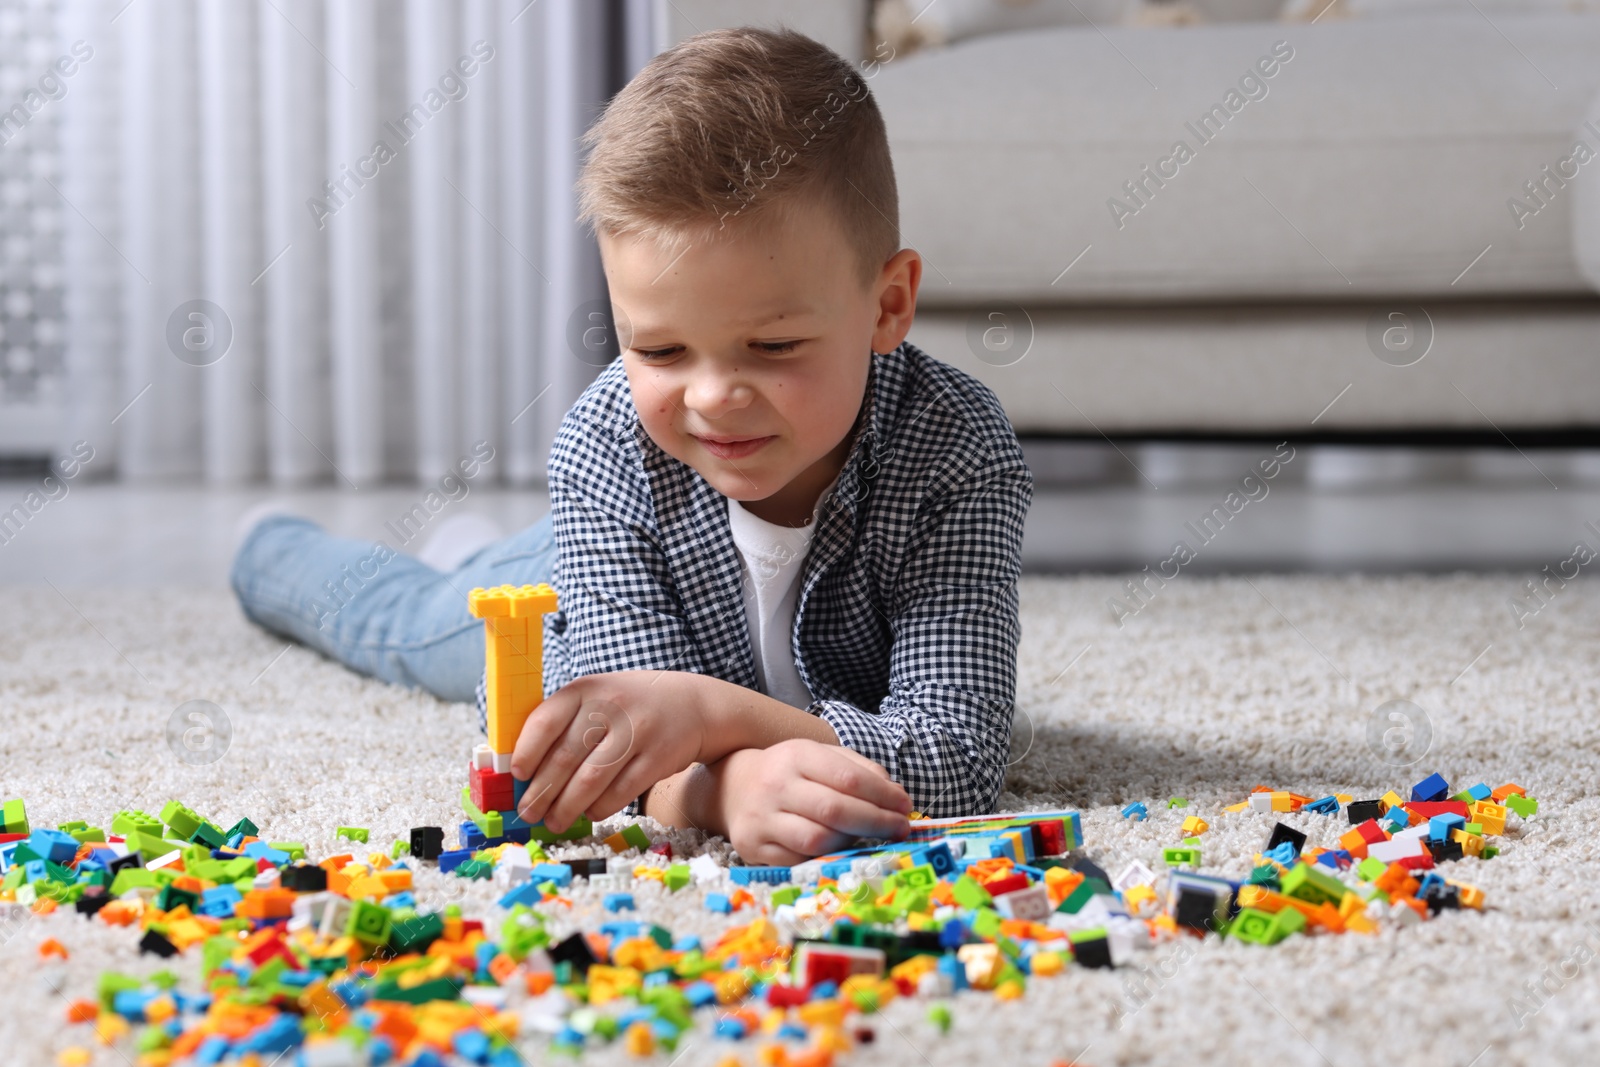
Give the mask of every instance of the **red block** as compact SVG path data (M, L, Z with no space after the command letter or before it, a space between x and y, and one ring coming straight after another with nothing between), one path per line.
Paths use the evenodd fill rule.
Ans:
M1061 855L1067 851L1065 826L1063 822L1056 820L1047 820L1036 824L1043 846L1041 854L1047 856Z
M1422 870L1434 868L1435 864L1431 852L1425 851L1417 855L1400 858L1394 862L1409 870Z
M1449 814L1457 814L1470 820L1469 812L1467 803L1459 801L1446 801L1424 802L1407 802L1402 807L1426 820L1438 815Z
M1389 834L1380 826L1376 820L1369 819L1355 827L1356 830L1368 844L1389 840Z
M1031 884L1026 874L1018 872L984 883L983 888L989 892L992 897L998 897L1007 893L1026 888Z
M808 990L802 986L789 986L774 983L768 987L767 994L769 1005L780 1008L796 1007L805 1004L809 998Z
M825 982L843 983L852 974L852 962L848 957L815 950L808 950L805 961L802 979L806 989Z
M470 771L469 782L472 801L483 812L495 811L502 812L514 810L515 804L514 780L512 774L473 767Z

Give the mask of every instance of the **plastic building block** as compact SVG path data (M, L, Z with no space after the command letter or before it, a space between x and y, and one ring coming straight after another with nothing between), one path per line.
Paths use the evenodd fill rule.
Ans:
M732 912L731 902L726 894L713 892L705 895L704 906L708 910L722 914L728 914Z
M487 723L489 748L495 753L511 753L529 715L543 699L543 666L542 661L543 615L558 610L557 592L547 583L537 585L478 587L468 593L469 614L485 621Z
M1124 818L1138 821L1148 818L1148 810L1145 804L1138 802L1134 802L1123 808L1121 813Z
M425 860L437 860L443 850L443 828L434 826L423 826L410 829L410 853L417 858Z
M369 843L369 832L367 828L344 826L338 826L336 830L336 837L363 843Z
M782 884L791 881L791 868L772 866L737 866L728 868L728 873L735 884L748 885L753 883Z
M609 912L617 912L623 910L636 910L633 896L628 893L610 893L604 897L604 907Z
M1503 806L1523 818L1527 818L1536 813L1538 809L1538 803L1535 799L1516 794L1508 794L1503 797Z
M1301 862L1288 872L1282 880L1282 892L1284 896L1303 900L1314 905L1326 902L1337 905L1342 901L1348 890L1344 883L1332 876L1319 871L1311 864Z
M1169 809L1176 808L1188 808L1189 802L1187 798L1179 797L1173 797L1168 800L1167 805Z
M1337 796L1327 796L1305 805L1302 810L1330 816L1337 815L1339 808L1339 801Z
M364 900L351 901L349 917L343 932L348 936L369 945L378 946L388 943L392 928L392 909Z
M1412 787L1410 799L1418 801L1433 801L1445 799L1449 792L1448 783L1444 777L1436 772L1426 778Z
M3 809L0 809L0 831L9 834L27 834L31 832L25 810L24 800L18 799L4 801Z
M1209 824L1198 816L1192 815L1187 817L1183 820L1182 827L1183 832L1187 835L1197 835L1203 833L1209 829Z
M1201 861L1200 849L1191 847L1168 847L1163 849L1163 862L1170 867L1187 865L1192 866L1199 866Z
M1303 851L1307 838L1305 834L1280 822L1275 824L1274 828L1268 842L1267 851L1271 851L1281 844L1286 843L1291 844L1294 855L1297 856Z

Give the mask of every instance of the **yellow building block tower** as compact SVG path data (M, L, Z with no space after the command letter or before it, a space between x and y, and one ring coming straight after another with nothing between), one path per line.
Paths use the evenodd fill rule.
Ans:
M486 705L488 744L491 750L509 770L509 757L526 721L543 698L542 641L542 615L557 611L557 593L548 583L473 589L469 594L469 610L473 616L484 620L486 657Z

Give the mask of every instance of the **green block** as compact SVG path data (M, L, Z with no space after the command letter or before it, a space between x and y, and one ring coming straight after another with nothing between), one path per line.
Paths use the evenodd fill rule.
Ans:
M951 1012L945 1003L935 1003L930 1009L928 1015L929 1021L943 1034L947 1034L952 1024Z
M178 837L188 841L205 820L195 812L174 799L168 802L161 810L161 820Z
M1494 858L1500 851L1497 847L1491 846L1485 846L1480 855L1480 859L1485 860Z
M1538 811L1538 803L1536 799L1515 794L1510 794L1505 797L1504 806L1525 819Z
M931 912L931 890L923 888L915 888L910 890L903 889L897 892L894 901L895 909L902 914Z
M3 809L0 809L0 819L3 823L4 832L26 834L31 833L25 810L24 801L20 799L15 799L4 802Z
M45 869L47 879L54 882L70 885L76 882L76 872L66 866L47 860Z
M181 851L184 846L179 843L170 842L158 836L134 829L125 836L125 844L130 852L136 851L147 861L159 858L173 851Z
M191 912L195 911L199 906L201 898L198 893L168 884L162 888L156 899L156 907L163 911L170 911L180 905L187 905Z
M530 841L544 844L581 839L592 835L592 822L585 816L580 813L568 829L558 834L550 830L541 823L532 826L530 832Z
M1069 941L1075 945L1081 943L1107 939L1107 930L1101 926L1068 932Z
M1292 907L1285 907L1274 916L1273 931L1273 943L1280 941L1292 934L1302 932L1307 924L1306 918L1299 910Z
M770 898L773 905L778 906L792 904L799 899L802 893L802 887L791 885L781 887L773 891ZM671 869L669 868L669 878Z
M870 905L877 899L877 893L869 882L862 882L850 893L847 899L852 903L859 905Z
M1189 805L1189 799L1181 797L1173 797L1168 800L1167 805L1169 809L1178 808L1187 808Z
M81 844L91 842L105 843L107 839L105 830L95 827L84 827L65 831Z
M1267 945L1274 943L1273 937L1275 916L1271 913L1253 908L1242 908L1227 925L1226 934L1242 941L1256 944Z
M441 977L404 989L396 981L388 980L380 981L373 990L372 999L419 1004L442 1000L460 1000L461 982L447 977Z
M978 881L967 874L963 874L953 883L952 894L957 903L963 908L972 909L992 903L992 896Z
M21 865L38 860L43 860L47 858L33 850L25 840L17 843L11 857L11 862L16 865Z
M273 849L289 853L291 863L305 859L308 853L305 843L288 841L270 841L267 846Z
M365 944L379 946L388 942L392 931L392 914L390 909L365 900L352 901L351 911L343 933Z
M156 887L160 885L155 872L142 867L125 868L118 872L110 887L109 892L113 897L119 897L130 889L143 886Z
M369 844L369 832L368 828L345 826L336 827L336 837Z
M139 978L108 971L100 974L97 990L98 1001L103 1012L112 1012L116 993L126 991L136 992L141 989L142 984Z
M493 864L482 860L472 859L456 867L453 873L458 877L474 880L489 880L493 874Z
M1262 886L1277 890L1280 883L1277 868L1269 864L1253 868L1247 884Z
M500 812L483 812L472 802L470 786L462 786L461 801L463 811L478 827L485 837L492 839L504 836L503 819Z
M1076 914L1097 894L1112 894L1112 888L1099 878L1086 877L1067 895L1055 910L1065 914Z
M899 887L914 889L931 889L939 881L939 877L930 864L921 864L899 871L896 875L896 883Z
M213 935L204 941L202 947L202 978L208 977L231 959L233 952L239 947L239 943L235 938L218 935Z
M403 839L396 839L391 847L390 859L397 859L402 855L409 855L411 852L409 842Z
M690 869L688 864L670 864L665 872L664 883L669 891L675 892L687 886L691 881ZM774 904L779 903L774 893Z
M78 830L86 829L88 824L81 820L76 820L58 824L56 830L70 835L73 831Z
M209 822L205 822L200 825L190 837L191 842L202 844L206 846L208 850L221 848L226 845L227 839L222 830Z
M1196 847L1202 843L1200 837L1187 837L1182 839L1183 846Z
M444 934L444 917L437 913L429 913L395 921L392 926L388 945L397 953L425 952L432 943Z
M281 956L273 956L266 962L257 967L246 981L247 986L258 989L269 989L277 985L279 977L288 965L286 960Z
M1316 905L1327 903L1337 906L1349 890L1339 879L1317 870L1310 864L1302 861L1289 871L1282 880L1282 894Z
M998 912L986 905L972 909L971 926L972 930L981 937L992 939L998 934L1003 919Z
M1366 857L1356 866L1356 872L1361 879L1368 882L1374 881L1384 873L1387 868L1385 863L1371 857Z
M1163 859L1166 865L1171 866L1189 865L1198 867L1201 862L1200 848L1188 847L1168 847L1163 849Z
M247 818L242 818L225 832L226 838L231 839L236 835L250 837L259 835L259 827L251 820Z
M111 823L111 833L126 836L133 831L137 831L158 836L162 833L163 827L159 819L140 810L125 810L117 812Z
M1464 824L1460 827L1464 832L1474 836L1483 836L1483 828L1481 823L1475 822L1469 822Z
M1469 804L1476 803L1477 798L1473 796L1471 792L1465 790L1447 798L1453 801L1465 802Z
M636 823L628 826L621 831L621 835L626 842L633 847L642 851L648 850L652 842L641 826Z

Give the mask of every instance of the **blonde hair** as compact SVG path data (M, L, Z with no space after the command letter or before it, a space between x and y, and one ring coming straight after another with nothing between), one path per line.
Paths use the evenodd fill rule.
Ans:
M648 238L672 254L699 240L713 241L733 221L753 226L803 217L803 208L830 212L855 255L858 278L866 288L899 248L898 197L884 121L865 81L846 58L796 31L739 27L698 33L655 57L617 94L582 137L587 156L577 183L579 222L609 235Z

